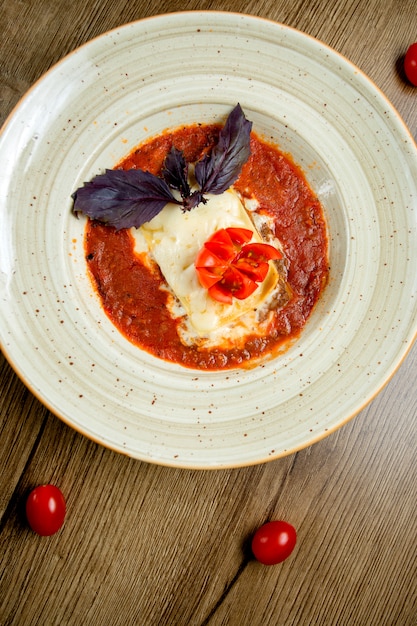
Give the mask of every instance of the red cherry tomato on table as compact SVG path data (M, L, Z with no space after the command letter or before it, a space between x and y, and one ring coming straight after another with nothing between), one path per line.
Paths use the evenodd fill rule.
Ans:
M280 563L289 557L293 550L296 544L296 530L292 525L284 521L271 521L260 527L255 533L252 539L252 550L253 554L258 561L265 565L271 565Z
M61 491L54 485L49 484L39 486L32 490L27 499L26 504L26 516L31 529L38 534L42 536L49 536L55 534L62 526L65 518L66 510L66 505L64 497Z
M410 82L415 86L417 86L417 42L411 45L408 49L405 56L404 63L404 70L407 77Z

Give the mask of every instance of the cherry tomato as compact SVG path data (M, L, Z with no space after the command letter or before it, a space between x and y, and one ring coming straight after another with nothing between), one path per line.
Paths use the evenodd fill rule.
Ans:
M205 243L204 248L209 251L215 256L219 259L223 261L228 261L235 256L235 249L233 244L224 243L219 241L210 241L210 240Z
M269 260L275 260L282 257L281 253L271 245L260 243L252 243L244 246L241 251L236 257L234 261L234 265L253 280L257 282L262 282L267 276L269 269Z
M244 244L249 242L252 238L253 234L251 230L243 228L235 227L230 227L226 229L232 241L236 246L240 246Z
M266 262L273 259L278 259L282 257L282 255L277 249L272 246L268 244L260 243L250 243L244 246L238 256L241 257L243 256L249 260L255 263L260 262Z
M216 300L224 303L231 304L233 296L240 300L245 299L255 291L257 287L257 283L247 276L231 265L225 272L221 280L212 285L208 290L211 297Z
M217 283L223 274L223 273L226 268L220 270L219 268L213 267L214 268L206 267L197 267L198 276L200 283L204 288L209 289L216 283Z
M228 304L228 305L232 304L233 300L232 294L224 287L218 282L214 283L208 290L208 292L211 298L223 304Z
M65 518L66 510L66 505L64 497L61 491L54 485L48 484L39 486L32 490L27 499L26 504L26 516L31 529L38 534L42 536L49 536L55 534L62 526Z
M252 294L266 277L269 270L269 261L283 257L281 253L271 245L260 243L249 243L254 233L248 229L231 227L216 231L205 243L198 253L195 260L195 267L200 284L208 290L210 296L215 300L224 304L232 304L233 297L243 300Z
M411 44L406 53L404 61L404 70L407 77L411 84L417 87L417 41L416 43Z
M269 268L269 264L265 262L255 262L245 257L241 257L235 261L234 265L239 271L243 273L251 279L256 282L262 282L268 274Z
M280 563L289 557L293 550L296 544L296 530L292 525L284 521L271 521L260 527L255 533L252 539L252 551L256 559L264 565L271 565Z
M197 269L203 268L226 268L227 264L226 260L222 257L219 256L208 247L208 242L200 249L195 260L195 265ZM233 253L230 257L233 258Z

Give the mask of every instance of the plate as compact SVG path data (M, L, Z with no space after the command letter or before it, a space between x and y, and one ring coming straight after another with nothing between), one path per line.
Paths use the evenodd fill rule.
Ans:
M245 466L277 458L308 446L343 425L369 402L395 372L416 336L417 236L417 148L398 115L378 89L354 65L318 41L289 27L259 18L232 13L186 12L153 17L126 25L89 42L66 57L35 84L12 113L2 131L0 147L1 339L3 352L32 393L67 424L102 445L144 461L185 468L219 468ZM188 370L156 359L127 342L105 317L87 275L83 246L84 221L71 215L71 194L86 180L115 163L146 138L183 123L218 121L239 101L259 134L272 139L301 165L325 209L330 235L331 280L299 340L280 356L253 369L210 373Z

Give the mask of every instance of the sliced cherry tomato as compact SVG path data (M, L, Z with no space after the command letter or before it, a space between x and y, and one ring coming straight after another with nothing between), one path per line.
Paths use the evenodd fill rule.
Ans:
M206 243L212 242L219 243L227 247L233 247L237 252L242 245L248 243L252 239L253 235L253 231L244 228L236 227L227 227L229 228L224 228L217 231L210 237Z
M206 246L213 251L220 250L220 254L221 258L231 259L236 253L236 248L234 243L228 231L230 229L220 229L213 234L205 243L205 247Z
M283 521L271 521L260 527L255 533L252 539L252 551L256 559L264 565L271 565L280 563L289 557L295 547L297 538L295 528L287 522Z
M222 268L226 269L228 265L223 259L219 257L207 248L206 243L200 250L196 258L195 263L195 268Z
M406 53L404 60L404 70L407 77L411 84L417 87L417 41L416 43L411 44Z
M274 247L268 244L260 243L249 243L243 247L241 251L239 256L243 256L248 259L252 259L255 263L258 262L265 262L271 260L276 260L282 258L282 255L280 251Z
M221 280L216 283L208 290L211 297L221 302L227 303L231 303L233 297L240 299L245 299L255 291L258 285L255 282L235 268L231 266L226 271Z
M26 504L26 516L31 529L38 534L42 536L49 536L55 534L63 525L66 513L66 505L64 497L59 488L50 484L45 485L41 485L32 490L27 499Z
M231 265L226 271L218 284L238 299L245 299L255 291L257 287L257 283L247 276Z
M220 280L223 274L223 271L216 268L201 267L197 268L199 281L204 288L209 289L216 283Z
M265 278L268 273L270 260L281 258L281 253L271 245L260 243L248 243L252 238L253 234L252 230L241 228L227 228L216 231L205 243L198 253L195 262L196 271L201 285L209 290L209 295L214 299L224 304L231 304L234 297L238 299L244 299L251 295Z
M225 287L220 284L220 282L217 282L211 286L208 290L208 292L211 298L223 304L228 304L228 305L232 304L233 300L232 294Z
M262 282L267 276L269 269L269 265L268 261L278 259L282 257L281 253L275 248L267 244L254 243L245 245L234 261L233 265L257 282Z
M229 262L235 257L236 253L236 249L232 242L224 243L217 241L212 240L207 242L203 245L205 249L210 252L214 255L219 259L223 261Z
M241 272L248 276L253 281L261 283L266 277L268 273L269 269L269 264L264 262L258 263L254 263L249 261L244 257L238 259L234 262L234 266Z
M239 246L249 242L252 238L253 232L248 229L230 227L226 229L233 243Z

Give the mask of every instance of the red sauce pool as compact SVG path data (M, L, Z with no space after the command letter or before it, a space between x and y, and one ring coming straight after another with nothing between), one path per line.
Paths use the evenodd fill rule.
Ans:
M247 367L277 353L288 342L300 334L328 280L328 246L326 226L321 205L310 188L303 173L288 156L252 133L251 140L251 155L234 186L243 196L255 197L260 205L258 210L274 218L276 236L282 243L289 263L288 280L293 292L291 300L281 309L274 312L274 319L269 335L265 337L248 337L244 347L225 350L182 345L177 330L179 321L172 318L166 306L167 292L159 287L165 283L160 271L151 271L134 251L134 241L128 229L117 232L112 228L94 221L88 221L85 234L86 258L93 283L100 297L104 310L113 323L128 340L157 357L194 369L213 370ZM216 141L220 127L216 125L192 125L163 134L145 143L123 160L118 167L124 169L139 168L158 174L172 145L183 151L188 162L196 162Z

